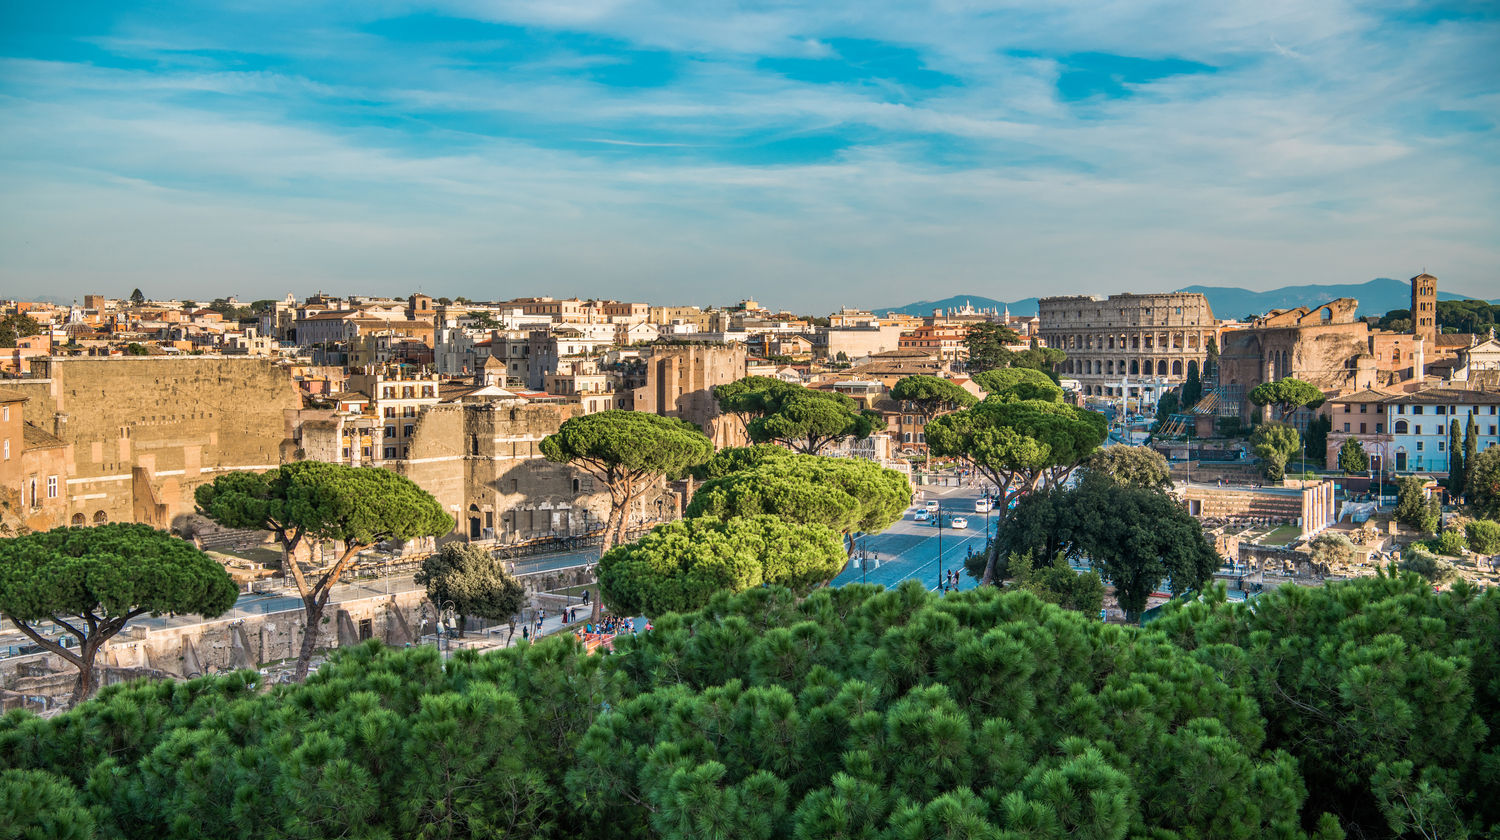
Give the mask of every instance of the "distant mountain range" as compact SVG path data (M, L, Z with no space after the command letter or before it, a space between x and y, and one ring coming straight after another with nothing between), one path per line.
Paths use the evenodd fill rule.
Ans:
M1254 291L1238 287L1188 286L1174 291L1201 293L1205 295L1216 317L1222 319L1240 319L1252 314L1259 315L1274 309L1287 309L1299 306L1313 306L1342 297L1359 299L1358 315L1382 315L1390 310L1408 308L1410 299L1410 284L1404 281L1387 278L1377 278L1362 284L1318 284L1283 287L1265 291ZM960 308L969 305L976 309L1008 309L1012 315L1030 316L1038 313L1037 298L1032 297L1006 303L978 295L957 295L936 301L920 301L902 306L874 310L876 314L903 313L917 316L929 315L936 309ZM1468 299L1473 296L1445 291L1440 289L1438 298L1446 300ZM1489 302L1500 304L1500 298Z

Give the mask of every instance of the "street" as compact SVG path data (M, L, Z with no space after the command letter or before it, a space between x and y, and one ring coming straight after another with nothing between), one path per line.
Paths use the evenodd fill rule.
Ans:
M915 502L899 522L880 534L861 536L856 541L855 557L832 582L832 586L863 582L882 585L891 589L907 579L917 579L929 590L938 590L942 573L957 569L960 573L959 589L973 589L979 582L963 573L963 560L971 553L981 553L985 545L986 515L975 511L974 503L981 495L978 487L948 487L926 486L917 488L925 492L925 499ZM940 501L944 520L941 536L941 558L939 554L939 530L933 522L914 520L915 510L928 500ZM948 526L951 515L967 517L968 530L953 530ZM991 513L988 520L991 531L998 525L997 513ZM871 555L866 568L861 568L861 553Z

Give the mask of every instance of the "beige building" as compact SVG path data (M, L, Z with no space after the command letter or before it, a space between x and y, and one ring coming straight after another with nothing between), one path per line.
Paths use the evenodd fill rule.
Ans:
M697 343L682 345L657 345L650 348L644 359L644 383L633 390L631 403L636 410L682 419L697 424L714 442L716 447L742 445L746 442L742 425L734 418L722 414L712 390L715 386L732 382L744 377L747 366L747 352L743 346L717 346Z
M34 361L34 378L9 381L8 387L29 397L24 407L25 421L62 443L67 523L78 524L133 520L164 528L180 526L193 509L192 490L226 471L267 469L294 457L294 447L285 434L285 414L301 409L302 401L287 369L263 358L196 356L122 356L114 357L54 357Z
M1217 340L1218 326L1205 296L1196 293L1114 294L1103 300L1093 296L1046 297L1039 301L1039 334L1046 346L1064 351L1069 358L1058 367L1059 376L1078 380L1086 396L1123 396L1138 381L1154 379L1169 386L1185 381L1190 360L1202 365L1210 338Z

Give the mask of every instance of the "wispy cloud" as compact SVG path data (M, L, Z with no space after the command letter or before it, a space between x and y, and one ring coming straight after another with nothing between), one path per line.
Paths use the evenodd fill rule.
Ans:
M1500 282L1500 22L1495 15L1282 0L1226 3L938 2L926 7L881 2L761 5L718 0L686 6L650 0L545 3L380 1L350 10L341 4L111 5L83 23L45 4L11 4L0 22L0 190L0 286L10 294L72 293L149 285L163 293L284 292L286 288L402 292L414 287L474 296L548 292L707 302L745 294L812 309L967 291L1014 300L1047 289L1104 292L1209 283L1260 286L1402 274L1426 266L1454 288L1482 292Z

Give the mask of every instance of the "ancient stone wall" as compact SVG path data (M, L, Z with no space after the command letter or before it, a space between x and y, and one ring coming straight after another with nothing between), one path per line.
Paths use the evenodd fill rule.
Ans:
M163 528L180 527L193 509L192 489L227 470L271 468L292 455L285 433L284 412L301 408L301 399L287 370L259 357L57 357L36 361L38 378L10 383L31 397L25 408L27 420L55 434L66 443L68 519L73 522L140 521Z
M646 385L633 391L633 409L689 421L699 425L718 447L745 445L743 425L736 420L721 413L712 391L715 386L732 382L745 377L747 368L747 352L743 346L722 347L700 344L683 346L654 346L646 362Z

